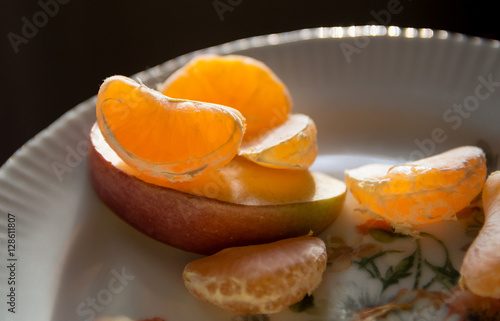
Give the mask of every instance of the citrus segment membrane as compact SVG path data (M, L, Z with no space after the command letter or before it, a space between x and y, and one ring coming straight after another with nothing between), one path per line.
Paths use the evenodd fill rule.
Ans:
M188 180L204 171L214 169L228 163L236 154L241 143L245 128L243 116L238 111L231 108L214 104L170 98L131 79L121 76L114 76L105 80L99 91L96 109L98 126L109 145L123 161L136 170L150 176L165 178L172 181Z
M279 168L307 169L313 164L318 154L317 141L317 131L314 122L309 116L301 114L292 114L286 122L242 144L240 148L239 155L244 157L264 166Z
M303 236L260 245L227 248L213 255L189 263L185 268L183 274L184 283L189 291L196 297L202 300L216 305L231 312L243 314L258 314L278 312L300 300L319 286L326 267L327 256L324 242L318 238L307 236Z
M500 299L500 199L500 170L489 175L483 189L482 196L485 218L484 224L478 235L468 250L464 258L461 270L461 283L472 292L478 295Z
M206 54L195 57L185 65L172 74L159 88L162 93L170 97L209 102L232 107L240 111L246 119L247 128L244 139L245 141L285 122L292 107L292 102L288 89L272 70L262 62L250 57L238 55L219 56Z
M457 212L469 205L472 200L481 192L486 176L486 161L484 153L480 148L472 146L463 146L448 151L438 155L401 165L370 164L346 171L346 182L354 197L359 201L361 206L367 208L391 222L395 226L405 227L435 222L445 219L455 219Z

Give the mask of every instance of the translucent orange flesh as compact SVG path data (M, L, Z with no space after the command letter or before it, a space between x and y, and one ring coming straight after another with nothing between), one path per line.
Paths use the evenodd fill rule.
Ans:
M306 115L300 114L292 114L286 122L243 144L240 148L239 155L244 157L264 166L279 168L307 169L313 164L318 154L317 141L317 132L316 127L312 119Z
M244 132L244 118L238 111L224 106L169 98L126 77L115 76L106 79L99 90L96 108L98 124L107 142L120 157L131 167L148 175L166 178L170 180L182 180L189 179L205 170L222 166L230 161L236 153L241 143Z
M210 256L189 263L185 268L183 274L184 282L191 293L200 299L217 305L222 308L237 313L252 314L277 312L302 299L306 294L310 293L320 284L326 265L327 256L325 245L320 239L308 236L287 239L267 244L232 248L228 248Z
M462 277L461 282L472 292L478 295L500 299L500 170L493 173L487 178L482 195L485 217L485 222L477 237L469 248L464 259L461 270Z
M146 182L195 195L208 197L231 203L246 205L269 205L304 202L333 198L345 194L346 188L344 183L331 177L317 172L267 168L256 164L236 155L227 165L213 171L199 175L188 181L178 182L172 182L160 177L153 177L133 168L123 161L109 145L103 137L99 128L96 124L91 131L91 140L97 151L109 162L117 168Z
M396 166L376 164L363 166L346 172L346 182L354 197L364 206L396 225L405 226L413 226L448 219L454 219L456 213L467 206L482 190L487 172L485 156L482 150L476 147L466 146L456 148L441 154L414 162Z
M188 99L219 104L232 107L240 111L247 120L247 128L244 140L250 139L282 123L287 119L292 105L290 95L287 88L277 76L263 63L250 57L235 55L222 56L208 55L202 55L195 58L170 76L160 87L160 91L170 97Z

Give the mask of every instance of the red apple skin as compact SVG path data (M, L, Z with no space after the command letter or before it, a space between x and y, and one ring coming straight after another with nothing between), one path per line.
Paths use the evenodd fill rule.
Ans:
M337 217L344 203L345 194L333 198L301 203L283 204L260 206L240 205L186 193L148 183L124 172L107 161L94 147L92 143L88 159L89 172L91 184L98 197L118 216L137 230L158 241L183 250L200 254L209 255L228 247L267 243L285 238L306 235L311 231L316 235L326 229Z

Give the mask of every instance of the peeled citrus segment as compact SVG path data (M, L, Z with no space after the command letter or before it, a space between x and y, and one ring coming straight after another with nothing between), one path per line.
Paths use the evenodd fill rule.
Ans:
M292 105L291 98L287 88L271 69L261 62L253 58L239 55L218 56L214 55L202 55L193 59L170 76L159 88L161 92L170 97L210 102L232 107L240 111L246 119L247 128L244 140L249 139L284 122L287 118Z
M104 137L113 150L131 167L149 176L165 178L172 181L179 181L189 179L202 172L220 167L229 162L236 154L241 143L244 132L244 118L238 111L228 107L207 103L169 98L156 91L123 76L114 76L105 80L99 91L96 108L98 125Z
M469 146L463 146L428 158L405 164L396 166L380 164L373 164L346 171L346 182L353 195L360 203L390 222L394 225L404 227L412 226L439 221L445 219L456 219L455 213L467 206L481 192L486 176L486 162L484 153L480 148Z
M484 224L477 237L469 248L464 258L461 270L461 283L467 287L472 292L478 295L500 299L500 205L500 170L491 174L487 179L483 189L482 196L485 218Z
M239 155L265 166L280 168L284 168L307 169L313 164L318 154L317 141L317 131L313 120L306 115L300 114L292 114L286 122L243 144L240 148Z
M184 283L190 292L196 297L202 300L216 305L231 312L243 314L258 314L278 312L302 299L306 294L310 294L320 283L325 270L327 257L325 245L321 239L308 236L304 236L282 240L272 243L242 247L227 248L213 255L189 263L185 268L183 274Z

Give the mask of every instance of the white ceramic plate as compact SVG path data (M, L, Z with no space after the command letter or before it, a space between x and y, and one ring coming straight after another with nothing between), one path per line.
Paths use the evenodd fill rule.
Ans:
M12 267L0 269L0 285L2 296L0 311L3 320L90 320L103 316L125 315L134 319L161 317L169 321L220 320L346 320L357 309L388 303L400 288L421 288L428 284L428 290L444 291L447 280L455 281L452 269L459 270L464 249L477 226L454 223L429 227L427 231L443 242L428 237L421 240L419 256L415 256L416 241L404 238L388 239L354 233L357 222L349 200L339 220L322 237L343 238L348 255L328 267L323 284L314 294L314 304L303 312L286 311L270 316L237 316L196 300L185 290L180 276L185 263L198 257L160 244L139 233L118 219L97 199L88 183L85 157L88 151L87 135L94 118L94 97L74 108L16 152L0 170L0 265ZM439 31L366 26L362 27L309 29L240 40L186 55L135 75L147 84L153 86L196 54L209 52L219 54L238 53L252 56L267 63L287 84L294 99L294 111L308 113L318 126L320 155L313 168L343 179L343 170L374 161L395 162L427 156L459 145L471 144L485 147L491 169L499 167L500 135L500 50L498 42ZM371 263L372 270L362 266L362 258L351 255L360 244L371 244L380 251L396 250L401 252L387 252ZM406 276L392 285L387 271L391 266ZM431 266L448 268L449 275L436 281ZM382 276L373 278L375 265Z

